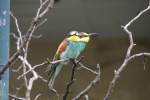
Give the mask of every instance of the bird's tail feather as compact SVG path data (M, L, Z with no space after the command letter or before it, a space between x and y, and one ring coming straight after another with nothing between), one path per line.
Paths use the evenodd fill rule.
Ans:
M47 71L49 76L51 77L54 73L56 69L56 68L59 64L60 63L56 63L54 64L49 64L46 71Z
M48 86L51 88L53 88L54 83L56 78L59 74L63 66L61 63L55 63L57 64L52 64L47 67L49 67L49 71L48 75L49 73Z

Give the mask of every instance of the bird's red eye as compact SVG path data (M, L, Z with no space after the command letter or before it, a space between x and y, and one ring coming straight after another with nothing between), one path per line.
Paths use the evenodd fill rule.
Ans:
M79 37L81 38L86 37L88 36L86 35L80 35Z
M83 38L83 35L79 35L80 38Z

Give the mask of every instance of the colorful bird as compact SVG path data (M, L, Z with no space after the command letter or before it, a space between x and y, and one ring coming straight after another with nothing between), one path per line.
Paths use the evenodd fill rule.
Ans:
M69 59L76 59L81 53L85 48L87 43L90 41L90 37L95 35L97 33L94 33L88 34L84 32L72 31L71 31L67 37L67 38L64 39L59 46L57 50L55 55L54 56L53 61ZM55 64L50 64L48 67L50 75L49 82L48 84L50 88L54 88L53 87L55 80L59 74L62 69L63 65L67 63L69 61L61 61L63 62L53 63Z

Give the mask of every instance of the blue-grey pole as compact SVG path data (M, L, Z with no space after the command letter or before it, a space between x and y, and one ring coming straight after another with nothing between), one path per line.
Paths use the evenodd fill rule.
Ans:
M10 0L0 0L0 69L7 63L9 56L9 41L10 21L9 13L10 11ZM9 70L7 69L5 73L4 71L4 74L0 76L0 100L9 100Z

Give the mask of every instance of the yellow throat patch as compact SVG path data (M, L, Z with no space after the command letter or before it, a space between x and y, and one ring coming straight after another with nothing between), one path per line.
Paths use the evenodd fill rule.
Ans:
M85 37L84 37L79 40L82 42L86 42L87 44L90 40L89 36Z
M77 36L74 35L69 37L68 36L67 40L72 41L76 41L76 42L80 41L80 38Z

